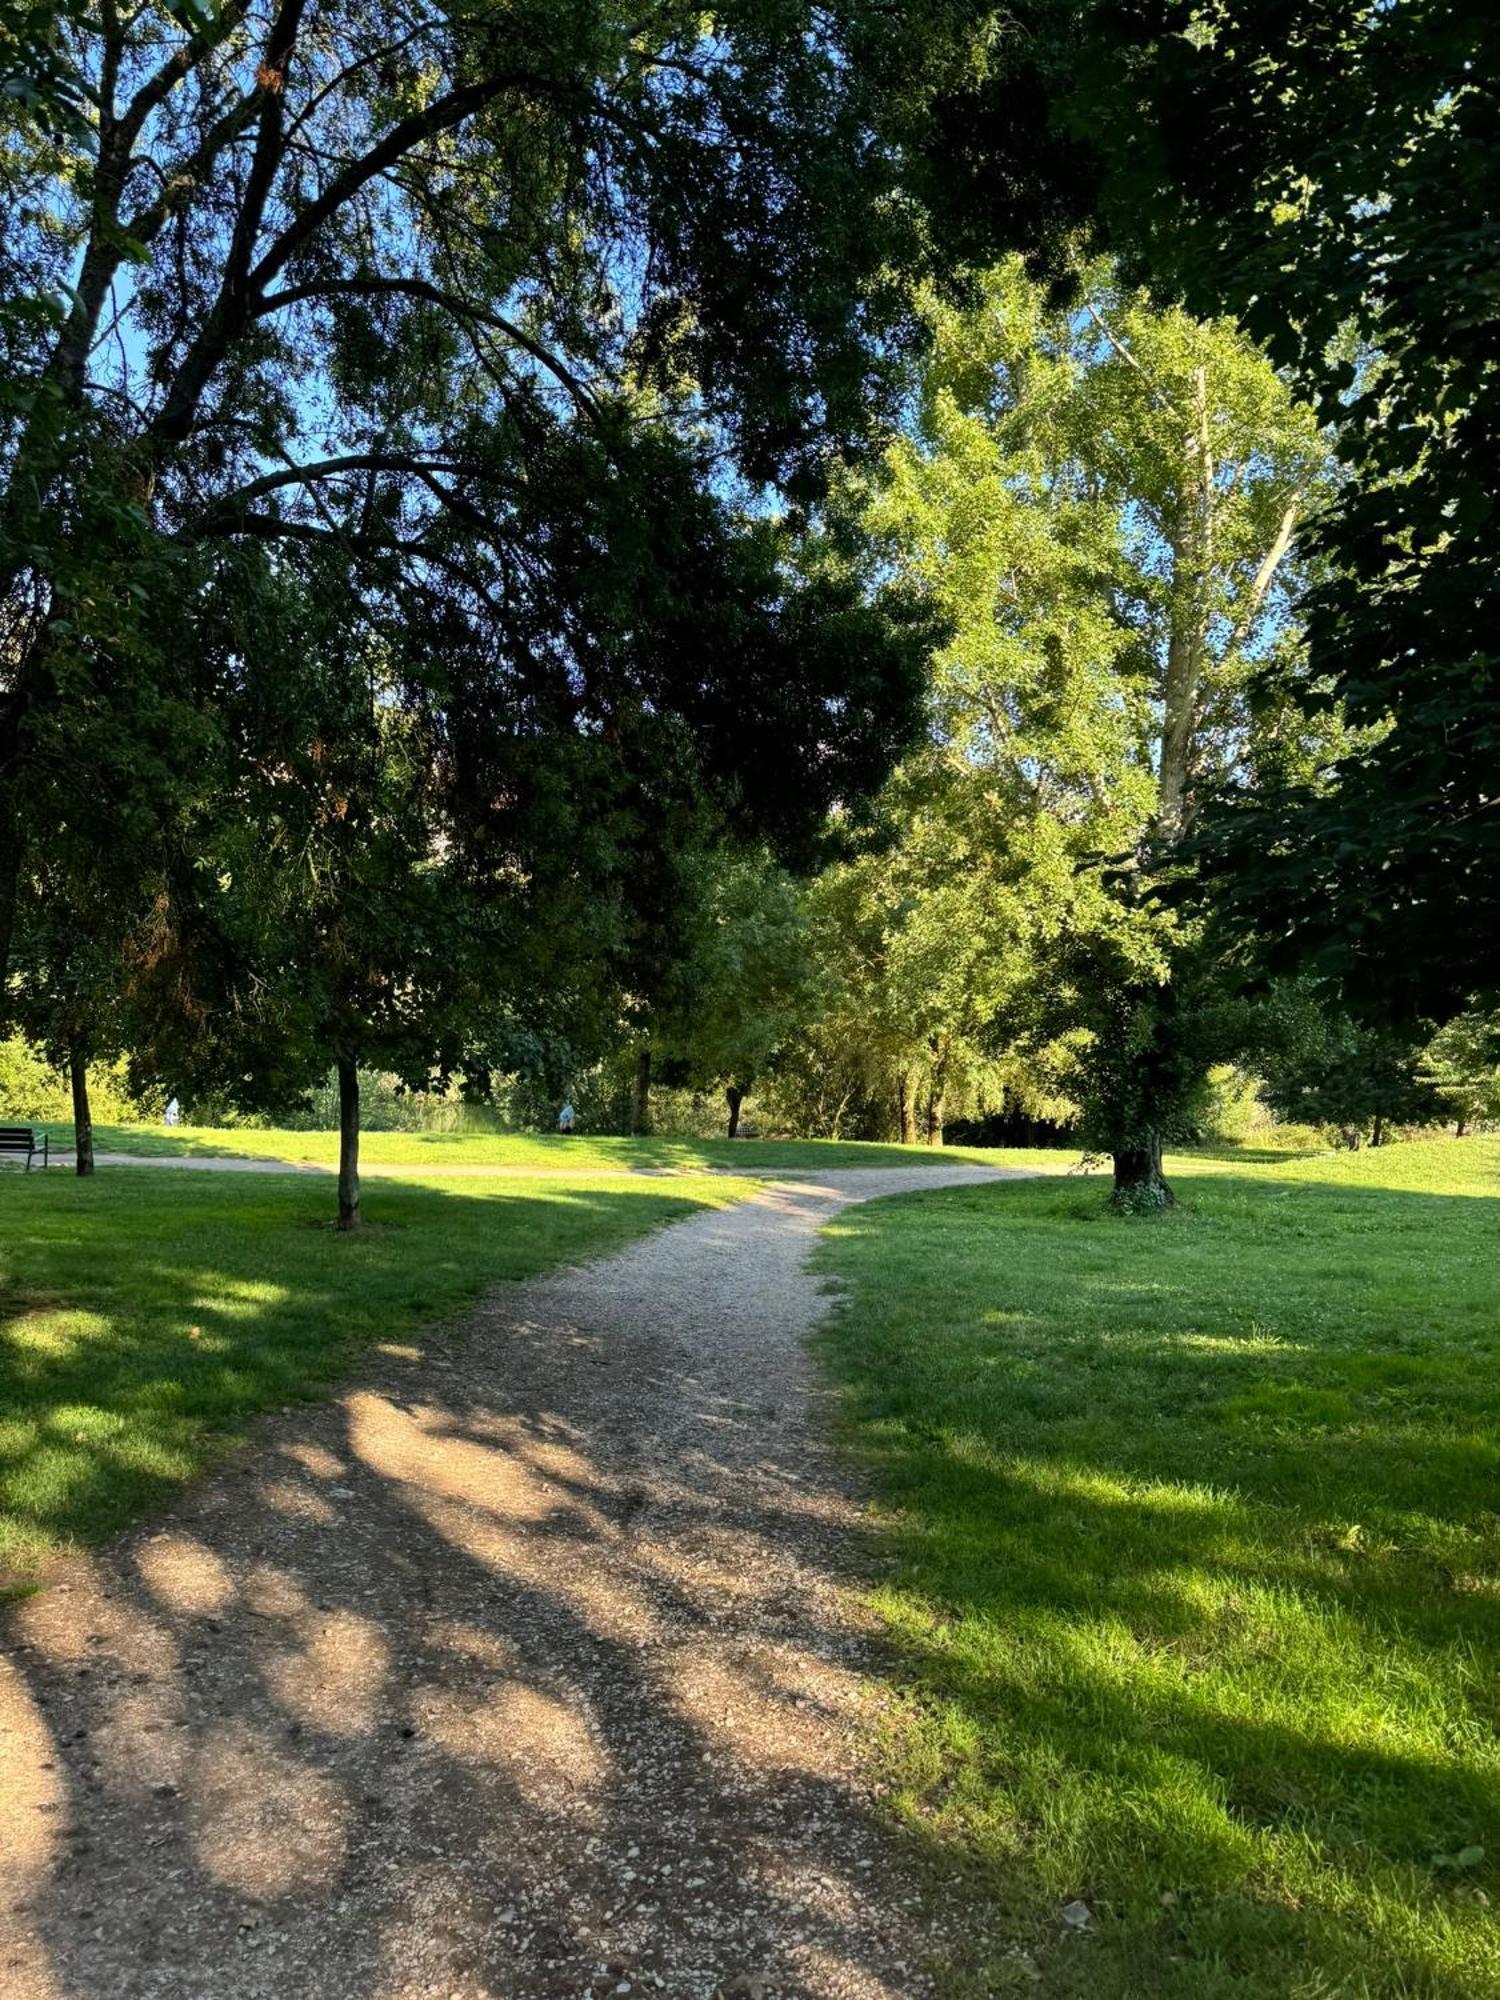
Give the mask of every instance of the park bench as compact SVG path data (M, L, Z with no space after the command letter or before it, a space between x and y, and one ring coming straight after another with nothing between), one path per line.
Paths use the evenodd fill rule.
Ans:
M39 1155L44 1169L49 1165L49 1135L44 1132L39 1137L31 1127L17 1126L0 1126L0 1155L14 1154L25 1155L27 1173L31 1168L33 1158Z

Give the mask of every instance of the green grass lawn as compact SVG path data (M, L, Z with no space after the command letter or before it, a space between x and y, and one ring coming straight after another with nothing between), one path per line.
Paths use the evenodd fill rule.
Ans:
M610 1250L652 1227L747 1195L752 1184L723 1177L658 1182L609 1178L371 1183L363 1201L370 1229L348 1238L331 1231L329 1185L322 1180L122 1170L83 1181L65 1173L0 1174L0 1580L23 1578L58 1545L95 1540L162 1502L258 1410L325 1390L371 1340L396 1340L467 1305L488 1285Z
M827 1341L857 1444L872 1458L895 1559L878 1601L909 1686L890 1733L891 1780L904 1818L939 1859L976 1875L999 1919L996 1940L947 1969L950 1993L1118 1996L1465 1996L1500 1995L1500 1141L1482 1138L1291 1162L1177 1161L1182 1211L1151 1221L1105 1217L1098 1185L1066 1179L922 1194L853 1211L832 1228L819 1260L850 1287ZM1076 1898L1092 1913L1078 1932L1060 1914Z
M368 1165L484 1166L577 1172L592 1168L666 1167L689 1173L726 1167L745 1177L844 1167L910 1166L958 1161L1067 1167L1077 1159L1076 1153L1001 1151L988 1149L907 1147L848 1141L639 1139L574 1135L371 1132L361 1136L361 1160ZM299 1132L244 1127L210 1128L98 1125L94 1130L97 1151L153 1156L239 1156L280 1159L292 1164L337 1165L338 1134L330 1131ZM49 1128L54 1149L72 1148L72 1127L58 1124Z

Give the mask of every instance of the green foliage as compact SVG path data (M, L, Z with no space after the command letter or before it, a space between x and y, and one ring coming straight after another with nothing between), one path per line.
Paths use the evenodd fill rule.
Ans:
M1299 649L1291 604L1309 569L1296 532L1330 487L1329 452L1315 422L1255 346L1229 324L1158 308L1096 268L1074 308L1058 310L1013 260L978 281L963 304L929 302L933 343L907 430L892 448L884 480L857 484L844 500L876 563L912 576L951 634L936 661L929 748L906 766L887 798L898 839L852 872L847 892L863 903L872 1047L959 1059L977 1076L985 1060L1025 1050L1033 1090L1085 1103L1091 1142L1115 1153L1157 1149L1192 1133L1207 1067L1235 1053L1239 1014L1219 991L1196 924L1157 896L1155 872L1225 775L1308 768L1339 730L1335 719L1317 728L1257 697L1267 660Z
M1500 984L1500 822L1491 808L1500 737L1493 467L1500 435L1500 377L1493 362L1500 315L1500 102L1491 86L1493 20L1478 0L1392 5L1372 0L1293 0L1283 7L1027 3L983 18L968 71L938 105L925 181L966 242L1027 249L1061 264L1077 237L1124 254L1162 290L1200 313L1234 312L1301 385L1335 433L1347 475L1338 501L1315 529L1325 566L1309 601L1309 645L1276 692L1313 718L1334 702L1360 734L1319 778L1241 794L1214 831L1217 901L1283 962L1307 959L1340 979L1350 1004L1441 1017ZM1032 92L1022 117L1014 117L1016 63L1025 64Z
M19 1034L0 1041L0 1123L65 1124L73 1115L68 1077L50 1064L40 1051ZM122 1124L138 1117L155 1106L143 1103L130 1087L125 1060L119 1059L112 1063L93 1067L90 1076L91 1097L98 1118Z
M1428 1045L1421 1058L1421 1078L1437 1091L1443 1104L1462 1126L1487 1125L1500 1119L1500 1015L1472 1011L1459 1015L1445 1025Z
M834 1224L817 1261L847 1289L827 1342L855 1444L873 1468L892 1562L873 1598L909 1687L888 1736L890 1797L937 1866L977 1886L983 1901L955 1935L939 1989L951 1995L1280 2000L1291 1994L1478 1996L1500 1993L1494 1870L1500 1836L1492 1688L1500 1656L1495 1479L1499 1143L1449 1140L1291 1163L1181 1157L1167 1163L1192 1206L1145 1229L1099 1229L1096 1188L1068 1177L875 1202ZM1081 1935L1059 1919L1075 1897L1092 1913Z
M679 1084L746 1092L778 1054L813 1001L815 977L802 907L794 882L765 853L717 847L689 859L687 884L679 913L685 944L649 1022L650 1043L662 1075Z
M1393 1125L1430 1123L1440 1110L1439 1099L1425 1069L1421 1037L1388 1025L1377 1026L1354 1019L1330 1002L1329 993L1305 981L1277 987L1267 1004L1258 1059L1267 1104L1286 1121L1317 1124L1341 1130L1355 1142L1367 1132L1377 1142Z
M87 128L29 114L7 124L0 171L10 227L0 261L0 979L19 923L13 1008L38 1035L135 1050L143 1072L245 1106L295 1103L337 1051L417 1083L515 1070L546 1079L607 1043L669 923L681 854L726 831L803 864L819 856L832 806L856 820L916 723L927 623L900 593L792 570L782 530L750 496L814 494L830 452L860 447L894 383L918 238L875 133L883 88L864 11L740 0L709 23L697 7L423 8L402 25L354 0L319 0L275 13L84 10L65 34L37 17L33 37L67 67Z

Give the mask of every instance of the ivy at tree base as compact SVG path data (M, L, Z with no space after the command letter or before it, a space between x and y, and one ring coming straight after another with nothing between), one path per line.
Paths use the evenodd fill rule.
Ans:
M1133 1215L1157 1213L1176 1205L1176 1196L1163 1175L1160 1144L1151 1145L1117 1152L1113 1155L1114 1184L1109 1206L1116 1214Z

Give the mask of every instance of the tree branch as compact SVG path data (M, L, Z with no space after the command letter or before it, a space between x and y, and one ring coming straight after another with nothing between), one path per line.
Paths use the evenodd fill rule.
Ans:
M1292 546L1301 497L1294 493L1287 503L1274 536L1251 583L1238 617L1233 625L1225 651L1226 659L1244 640L1258 615L1276 573Z
M433 102L425 110L397 123L378 145L344 167L323 192L296 215L250 273L250 288L259 292L341 207L371 180L428 139L453 128L519 82L529 80L523 72L487 78L477 83L458 87Z
M219 17L190 36L137 91L117 124L117 137L124 153L128 155L149 116L204 58L228 39L241 22L247 10L248 0L227 0Z
M436 305L458 317L490 327L505 336L555 376L591 414L598 415L601 408L592 391L567 364L513 322L488 307L479 306L424 279L370 277L313 281L262 297L254 309L255 318L294 304L322 297L339 295L362 296L404 295Z
M461 473L472 469L451 458L421 458L409 453L378 451L345 454L309 464L295 464L270 472L215 500L198 518L193 535L213 533L220 522L235 523L239 508L290 485L307 485L355 471L379 472L390 471L424 479L429 472Z
M1165 412L1181 420L1171 400L1150 378L1142 364L1128 346L1113 331L1092 303L1088 301L1086 310L1113 350L1142 380L1149 394Z
M368 183L428 139L453 128L526 77L521 73L494 77L450 91L427 108L395 125L381 142L342 169L318 197L299 210L252 269L231 285L235 272L228 273L215 306L180 365L152 429L151 441L156 449L181 441L190 433L201 397L225 352L251 316L254 302L265 286L318 231Z
M481 595L487 595L481 582L463 562L423 543L398 536L382 536L363 531L354 533L335 527L320 527L307 522L285 520L273 515L242 513L230 521L207 523L189 538L195 540L228 539L241 535L270 542L293 541L313 546L335 547L348 554L368 556L391 555L410 557L450 574Z
M169 173L152 162L148 162L162 179L162 189L156 200L141 209L124 226L127 234L148 246L181 203L200 186L215 160L251 123L261 107L264 91L259 87L238 99L208 130L193 153Z

